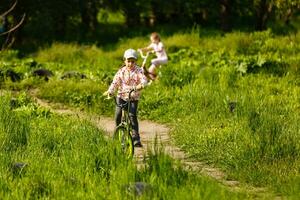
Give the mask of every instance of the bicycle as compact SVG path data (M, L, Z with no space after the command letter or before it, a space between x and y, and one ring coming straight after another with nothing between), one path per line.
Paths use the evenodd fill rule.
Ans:
M129 97L127 101L123 104L118 104L116 100L116 97L114 97L115 104L122 109L122 117L121 122L116 128L113 134L113 139L120 143L121 145L121 150L125 155L128 159L129 158L133 157L134 153L134 145L132 135L132 126L131 122L129 118L129 112L131 100L131 95L134 90L130 90L129 92L127 91L129 95Z
M144 72L144 75L149 79L153 81L153 79L154 81L157 75L152 73L147 70L145 66L150 53L149 51L145 54L147 55L144 55L142 50L139 49L138 51L140 54L140 55L143 59L143 61L142 66L141 66ZM152 76L152 77L150 76L151 74Z

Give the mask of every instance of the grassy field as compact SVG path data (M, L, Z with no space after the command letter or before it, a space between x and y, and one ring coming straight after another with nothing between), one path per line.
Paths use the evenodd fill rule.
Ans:
M167 124L173 128L171 133L175 143L183 149L193 158L221 168L227 173L229 177L254 186L260 186L269 188L279 195L285 196L290 199L297 199L300 189L300 154L300 123L300 66L300 35L276 36L269 31L254 33L235 32L224 35L215 33L211 35L199 29L193 30L163 37L170 59L169 63L161 69L159 80L144 90L140 105L139 116L143 119L149 119ZM39 89L39 97L102 115L113 116L113 104L105 101L101 95L107 88L114 74L121 64L123 51L128 48L138 48L148 45L148 37L122 38L117 44L103 47L56 43L33 54L18 59L19 52L13 51L1 52L0 66L3 71L11 69L20 74L21 80L14 82L4 75L0 87L5 90L24 91L35 88ZM132 165L128 171L128 178L121 183L110 187L115 188L128 182L143 180L152 183L158 180L167 185L159 184L155 191L164 191L161 196L155 193L153 197L170 199L182 195L188 198L204 198L205 195L197 191L209 192L208 198L231 198L240 195L226 192L215 184L200 177L192 178L194 176L180 168L164 169L151 168L152 164L148 170L158 170L155 178L148 172L138 172ZM61 123L60 117L51 115L51 119L38 118L26 124L27 117L20 119L23 131L30 130L30 138L41 137L41 142L56 138L58 143L62 142L54 132L46 129L50 120L59 131L68 130L68 123ZM89 179L84 169L89 168L88 161L92 151L104 151L92 145L86 145L85 157L76 164L81 170L76 180L82 183L75 188L83 186L82 180L92 181L89 190L94 191L93 186L103 183L99 180ZM70 140L66 146L92 144L84 135L88 134L92 138L98 138L99 134L92 126L84 125L88 130L75 134L79 141ZM47 81L31 76L32 70L43 68L53 71L54 75ZM173 175L163 176L163 170L179 175L173 186L177 192L170 192L166 182ZM67 71L75 71L86 75L87 79L72 78L61 81L61 76ZM158 162L164 162L166 168L176 165L168 157L158 154L152 158ZM52 159L37 162L36 165L43 163L49 167L61 159L56 156ZM38 119L45 129L33 131L28 124L37 123ZM59 183L51 182L47 194L61 196L53 192ZM103 189L94 195L111 195L112 189ZM26 148L36 148L40 145L28 143ZM10 163L8 156L3 156L3 163ZM17 150L10 152L23 152L18 148L25 148L17 143ZM203 191L203 181L211 188ZM58 152L62 150L60 145L54 144ZM69 153L67 160L77 153ZM68 171L68 167L62 168L56 170ZM11 182L1 188L10 188ZM7 164L3 166L1 170L7 170ZM187 185L195 185L195 188L185 187ZM57 175L57 171L48 176ZM33 156L31 151L26 156ZM110 160L119 158L111 156ZM83 130L78 127L74 131ZM119 174L117 168L114 173ZM13 153L19 156L24 154ZM28 177L33 176L29 172ZM19 191L22 195L25 191Z
M0 115L0 137L1 141L0 152L0 195L1 199L114 199L214 199L229 199L251 198L245 193L237 193L231 192L210 179L185 171L178 163L162 153L159 147L149 157L144 168L137 170L133 160L127 160L121 156L120 151L112 140L105 139L102 130L98 130L88 122L70 117L57 115L44 108L37 106L25 93L12 97L10 93L1 94L0 100L1 104ZM145 187L140 189L139 184Z

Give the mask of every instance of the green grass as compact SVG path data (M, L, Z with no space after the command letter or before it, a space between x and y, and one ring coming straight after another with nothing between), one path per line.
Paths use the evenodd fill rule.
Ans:
M34 199L38 198L47 199L123 199L183 199L231 199L250 198L252 195L231 192L220 186L215 182L211 180L186 171L177 163L169 157L163 154L159 149L151 154L143 169L138 170L133 160L127 160L121 156L120 150L111 139L105 139L103 131L97 129L88 122L67 116L59 116L50 112L36 112L42 108L33 104L25 95L17 96L17 103L14 108L10 106L11 95L1 96L0 123L2 128L0 132L1 141L0 154L0 199ZM148 188L140 194L136 194L132 187L134 182L143 182ZM25 107L31 111L25 113ZM22 164L22 167L17 167L16 164ZM23 139L26 134L26 140Z
M165 123L172 127L171 134L177 145L183 149L192 157L223 169L229 177L251 185L267 187L282 195L292 199L297 197L299 190L300 135L299 118L300 109L299 54L299 33L289 36L276 36L270 31L251 33L234 32L223 35L219 34L206 35L205 30L194 29L190 32L183 32L170 35L162 35L163 41L167 49L170 59L169 63L160 69L161 73L159 80L144 90L139 107L139 119L149 119ZM40 88L39 97L77 107L102 115L113 115L113 103L105 100L101 95L107 88L114 74L121 64L123 51L129 47L134 48L145 46L150 42L147 34L145 37L121 38L118 43L108 47L82 46L75 44L54 44L48 48L41 49L32 57L38 66L43 66L55 72L54 76L47 83L25 75L23 80L15 84L8 80L1 83L2 88L17 90L32 88ZM6 62L5 67L14 67L23 73L32 71L29 60L17 59L14 52L8 53L2 52L1 60ZM88 80L59 80L60 75L67 70L76 70L88 74Z

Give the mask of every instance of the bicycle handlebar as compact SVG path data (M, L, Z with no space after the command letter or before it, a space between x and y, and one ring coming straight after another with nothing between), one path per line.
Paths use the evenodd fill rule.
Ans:
M138 51L143 59L142 67L144 67L146 63L148 57L150 53L149 51L145 54L147 55L144 55L142 50L139 49Z
M138 51L143 59L147 58L149 56L150 52L149 51L145 54L147 55L144 55L142 50L140 48Z
M133 89L131 89L126 91L120 92L117 93L120 94L124 94L128 93L128 99L130 102L132 92L136 91ZM113 96L109 96L104 99L109 100L113 97L116 98L116 95L111 95Z

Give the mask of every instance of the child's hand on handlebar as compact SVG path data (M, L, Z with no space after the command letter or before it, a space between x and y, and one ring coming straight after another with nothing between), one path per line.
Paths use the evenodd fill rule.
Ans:
M106 91L101 95L106 96L106 99L109 99L114 95L112 94L108 91Z

